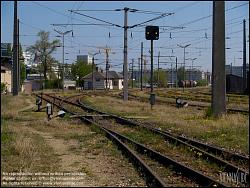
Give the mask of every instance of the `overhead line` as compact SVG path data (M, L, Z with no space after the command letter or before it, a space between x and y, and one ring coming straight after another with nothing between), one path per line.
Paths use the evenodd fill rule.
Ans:
M110 24L111 25L119 27L123 27L117 24L112 23L101 19L86 15L86 14L79 13L72 10L67 10L76 14L77 14L90 18L95 20Z
M155 18L151 19L147 21L145 21L141 23L137 24L134 25L129 27L130 28L136 27L149 22L154 21L161 18L174 14L175 13L164 13L166 14L162 14L162 15Z

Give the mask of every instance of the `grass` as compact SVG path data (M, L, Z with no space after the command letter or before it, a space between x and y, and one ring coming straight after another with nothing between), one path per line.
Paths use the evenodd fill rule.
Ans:
M154 105L152 112L149 104L136 101L132 101L124 102L124 101L106 96L96 96L94 97L84 97L83 100L100 110L106 111L112 113L122 116L144 116L149 118L145 120L150 122L154 124L157 128L161 128L163 130L169 130L176 133L180 134L184 134L191 137L232 150L242 153L249 154L249 132L248 134L249 121L248 123L249 116L238 114L231 114L225 115L220 118L216 119L211 118L206 116L206 112L202 110L199 110L191 108L178 108L166 105Z
M182 90L178 89L176 90L171 88L163 89L158 89L160 88L154 90L159 101L168 101L177 97L180 97L185 100L190 100L198 102L198 101L203 102L210 103L211 101L211 93L208 88L186 88L184 92ZM249 97L245 95L244 95L227 94L227 107L232 108L241 108L246 110L248 109L249 111L249 104L248 106L249 101ZM142 91L134 90L129 93L131 94L142 97L144 100L148 98L149 92L150 91Z
M23 123L20 121L25 121L26 117L21 115L20 111L21 109L30 105L28 100L33 98L30 96L22 95L13 97L8 95L6 96L1 96L1 149L1 172L18 172L22 171L25 172L38 171L43 172L48 171L52 171L56 169L57 159L54 155L53 151L50 147L46 145L42 137L38 135L30 133L23 129Z
M121 153L113 143L106 138L104 134L97 126L93 125L85 126L80 120L67 118L57 118L47 121L47 117L45 112L34 112L35 108L22 111L21 110L26 107L33 101L35 105L35 97L20 95L18 97L4 96L0 99L2 103L1 108L2 112L1 119L1 172L48 172L71 171L75 170L85 172L93 183L100 186L105 184L114 186L120 182L127 182L126 178L121 180L120 175L125 176L144 186L144 183L136 173L126 158L122 157ZM132 186L137 183L131 183Z

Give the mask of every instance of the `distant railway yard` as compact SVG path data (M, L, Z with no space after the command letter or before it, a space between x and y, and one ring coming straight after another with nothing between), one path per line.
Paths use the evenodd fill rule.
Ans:
M60 92L49 90L35 93L31 96L25 95L20 95L16 97L2 96L1 101L6 107L1 106L2 115L1 122L1 145L3 149L1 153L2 172L14 171L31 172L80 172L86 174L78 182L80 186L172 186L176 187L219 186L225 187L238 186L249 186L249 96L227 94L227 113L219 118L210 117L210 109L211 95L208 87L196 88L185 88L184 92L180 89L171 88L163 89L155 89L156 97L156 103L151 111L149 100L149 92L145 90L133 89L129 90L129 101L123 102L121 91L84 91L74 92L70 91ZM53 105L53 114L51 120L47 120L46 109L47 102ZM176 108L176 97L186 101L188 106L180 108ZM55 117L59 110L67 112L63 118ZM41 110L37 112L36 100L42 100Z

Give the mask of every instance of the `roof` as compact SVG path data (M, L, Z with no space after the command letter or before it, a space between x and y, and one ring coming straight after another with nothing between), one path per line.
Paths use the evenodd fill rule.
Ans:
M5 66L1 66L1 70L5 70L6 71L11 70L9 68Z
M122 75L114 71L108 71L108 78L122 79L124 77Z
M114 71L108 71L108 73L107 77L110 79L122 79L123 77L122 75ZM106 72L103 73L99 72L95 71L97 72L94 72L94 78L105 79L106 77ZM81 79L91 79L92 77L92 73L90 73L88 74Z

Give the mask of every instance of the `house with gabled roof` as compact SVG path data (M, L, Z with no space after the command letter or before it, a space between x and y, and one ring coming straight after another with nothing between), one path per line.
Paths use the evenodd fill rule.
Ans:
M106 84L106 72L102 72L96 71L93 74L94 80L93 84L93 88L97 90L106 89L106 88L109 89L113 90L114 89L122 90L123 88L123 76L120 74L114 71L108 71L107 74L107 87ZM90 73L82 78L82 79L84 82L84 89L88 90L91 89L92 89L92 73Z

